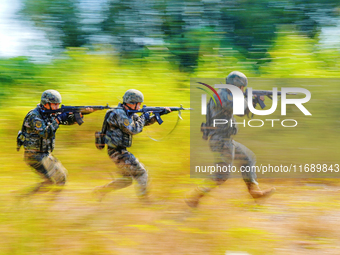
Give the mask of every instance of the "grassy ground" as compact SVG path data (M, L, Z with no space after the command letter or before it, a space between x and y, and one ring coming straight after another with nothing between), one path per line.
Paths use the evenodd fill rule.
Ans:
M42 195L18 203L3 188L1 194L1 254L223 254L227 251L242 251L251 254L338 254L340 246L339 237L339 217L340 213L339 196L340 185L332 181L312 182L308 180L288 180L262 181L262 187L276 186L277 192L274 196L259 204L254 203L241 180L232 179L203 199L199 209L192 210L187 208L183 201L183 195L195 185L185 183L179 178L160 184L162 180L155 178L153 187L154 191L161 191L163 187L173 190L165 195L160 192L153 192L151 204L141 204L136 198L132 187L108 195L103 202L97 203L91 196L91 190L97 182L80 182L71 178L64 192L54 201L50 201L51 194ZM18 186L30 183L32 178L15 182Z

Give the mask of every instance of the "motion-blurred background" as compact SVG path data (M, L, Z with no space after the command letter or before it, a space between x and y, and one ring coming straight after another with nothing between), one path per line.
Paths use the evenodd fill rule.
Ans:
M202 181L190 178L190 113L184 112L178 126L176 112L164 117L164 124L147 127L143 133L135 137L131 150L146 167L152 180L151 191L153 202L150 206L141 205L130 187L112 194L102 203L97 203L91 196L92 188L110 181L115 167L104 151L98 151L94 145L94 132L101 128L105 112L96 112L85 117L83 126L63 126L57 131L55 155L69 171L68 184L58 200L50 202L48 193L17 204L15 191L36 183L40 179L23 162L23 150L16 152L16 135L27 112L39 103L41 94L45 89L56 89L61 93L64 105L117 105L127 89L134 88L144 92L146 106L190 106L190 78L222 78L235 69L245 73L248 77L267 78L311 78L311 86L304 85L312 94L312 99L307 107L315 118L295 117L292 109L290 118L302 119L302 126L294 130L264 128L258 132L248 128L241 129L237 139L257 154L259 163L316 163L339 164L340 107L338 101L340 90L337 80L340 76L340 2L335 0L318 1L310 0L257 1L237 0L230 1L214 0L189 1L157 0L0 0L0 227L0 254L228 254L233 251L248 254L339 254L340 242L340 217L339 184L337 179L273 179L260 180L262 187L277 186L277 193L261 205L255 204L248 194L241 179L231 179L205 199L198 210L189 211L183 201L184 195ZM262 88L258 83L254 89L271 89L270 84Z

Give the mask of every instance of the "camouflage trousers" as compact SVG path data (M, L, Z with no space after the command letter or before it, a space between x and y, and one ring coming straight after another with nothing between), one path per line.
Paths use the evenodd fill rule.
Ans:
M242 172L242 176L244 181L248 184L252 183L258 185L257 180L256 172L252 170L252 166L255 166L256 162L256 158L254 153L249 149L245 146L235 141L231 138L226 138L219 135L214 135L210 138L209 143L210 147L214 155L214 163L219 165L230 166L234 165L234 161L238 161L242 166L249 166L251 170L247 172ZM203 186L198 189L209 192L213 188L225 182L230 176L230 172L222 172L220 173L215 173L212 179L206 180Z
M67 177L67 170L63 166L60 161L51 154L49 152L43 153L32 151L25 151L24 157L26 163L34 169L44 180L44 181L40 183L31 190L28 194L33 194L39 192L45 192L50 190L52 185L62 186L66 183ZM59 188L57 192L61 191Z
M256 158L254 153L249 149L245 146L235 141L231 138L226 138L218 135L214 135L209 139L209 144L211 149L214 154L214 161L216 164L220 164L228 166L233 165L234 161L238 161L242 166L249 166L251 170L253 165L254 167L256 163ZM242 172L242 176L245 182L257 183L256 180L256 171L250 171L248 172ZM217 179L226 180L228 179L230 172L226 172L224 173L218 173L216 176Z
M120 175L120 177L115 179L103 187L110 190L116 190L124 188L130 186L134 180L137 182L136 189L138 196L143 196L147 195L148 179L148 173L144 167L133 154L127 151L125 147L120 147L116 148L108 147L108 153L112 161L116 164L117 168L116 173Z

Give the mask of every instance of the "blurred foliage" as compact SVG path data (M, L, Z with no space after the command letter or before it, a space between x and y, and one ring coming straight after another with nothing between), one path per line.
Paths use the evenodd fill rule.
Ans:
M86 31L83 31L80 17L78 15L79 11L77 5L80 1L76 0L59 0L55 1L43 0L23 0L24 4L23 14L27 15L32 20L33 20L38 28L42 28L46 33L52 43L56 44L58 40L61 48L74 47L79 47L85 45L87 41L86 39L88 34Z
M61 48L87 46L99 44L111 44L122 60L131 59L140 59L148 56L150 52L147 47L156 45L166 47L170 54L167 59L174 64L182 71L191 72L195 71L199 57L199 51L202 45L219 44L220 48L215 54L226 56L224 49L230 47L239 53L243 59L253 63L253 67L257 72L262 64L272 61L269 52L275 43L277 35L283 25L290 25L289 30L312 39L318 39L321 28L335 23L338 13L339 1L328 0L318 4L315 0L301 1L286 0L282 1L264 0L259 1L243 0L231 1L211 0L191 1L169 0L158 1L154 0L111 0L92 1L70 0L57 0L53 1L41 0L24 0L24 7L22 12L39 27L45 30L51 43Z
M18 89L23 86L30 86L38 84L37 77L39 74L39 69L37 65L30 62L28 58L24 57L17 57L10 59L0 59L0 105L4 98L8 98L8 96L13 96L12 92Z

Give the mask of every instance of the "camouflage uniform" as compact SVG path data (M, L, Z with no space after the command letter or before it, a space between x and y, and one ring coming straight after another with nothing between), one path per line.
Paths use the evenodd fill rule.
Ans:
M53 151L55 142L55 134L59 126L55 116L49 115L43 113L43 107L41 104L27 114L24 120L20 136L25 150L24 155L25 162L35 170L44 180L36 186L25 195L30 195L39 192L44 192L49 191L52 187L52 183L58 186L62 186L65 184L67 176L67 171L63 166L59 160L54 157L51 153ZM69 114L66 120L59 123L65 125L71 125L75 123L75 118L73 114ZM41 103L44 103L43 99Z
M228 89L219 89L217 92L221 98L222 106L219 104L215 105L214 101L211 98L207 106L206 124L202 124L203 138L205 139L209 139L209 144L214 156L214 163L222 167L224 166L228 167L233 165L234 160L239 160L242 166L249 166L251 170L248 172L242 172L242 176L246 184L251 195L255 198L263 197L275 190L260 191L256 180L257 178L256 174L252 167L256 165L256 158L254 153L244 145L233 140L233 136L237 134L238 130L235 119L233 115L233 95ZM211 180L205 180L205 183L192 192L186 200L187 204L192 207L196 207L199 203L199 199L214 188L222 184L228 179L230 172L224 172L220 173L215 173ZM227 80L227 84L233 84L239 87L243 86L247 87L247 79L244 74L236 71L228 75ZM213 119L224 119L229 120L227 124L213 126ZM248 114L249 112L247 100L244 100L245 113ZM214 95L216 101L218 101L217 96ZM232 121L233 125L229 125Z
M226 89L219 89L218 93L221 99L223 107L218 104L217 107L211 98L207 106L207 127L213 127L212 119L225 119L229 121L228 124L222 125L216 125L215 129L210 129L206 135L211 138L209 140L210 149L214 152L215 164L224 165L228 166L233 164L234 159L239 160L243 166L255 166L256 160L254 153L245 146L233 140L232 136L237 134L238 130L237 125L233 124L231 127L230 123L236 123L236 121L232 114L233 108L233 98L231 93ZM256 173L253 171L242 173L243 178L246 183L253 183L257 184L256 179ZM226 173L217 173L214 178L224 182L224 181L228 179L229 173L225 172ZM247 112L247 101L244 99L245 108Z
M133 181L133 179L137 181L137 195L141 197L145 196L147 193L148 173L144 167L133 154L126 150L132 145L132 137L137 134L143 131L143 127L155 123L156 121L155 117L148 118L144 115L140 116L136 114L128 114L122 104L118 104L118 108L108 111L109 115L106 122L107 128L105 138L105 142L108 147L108 154L112 161L116 164L117 168L116 171L121 177L114 180L106 185L96 188L95 192L100 196L100 200L107 192L124 188L131 185Z

